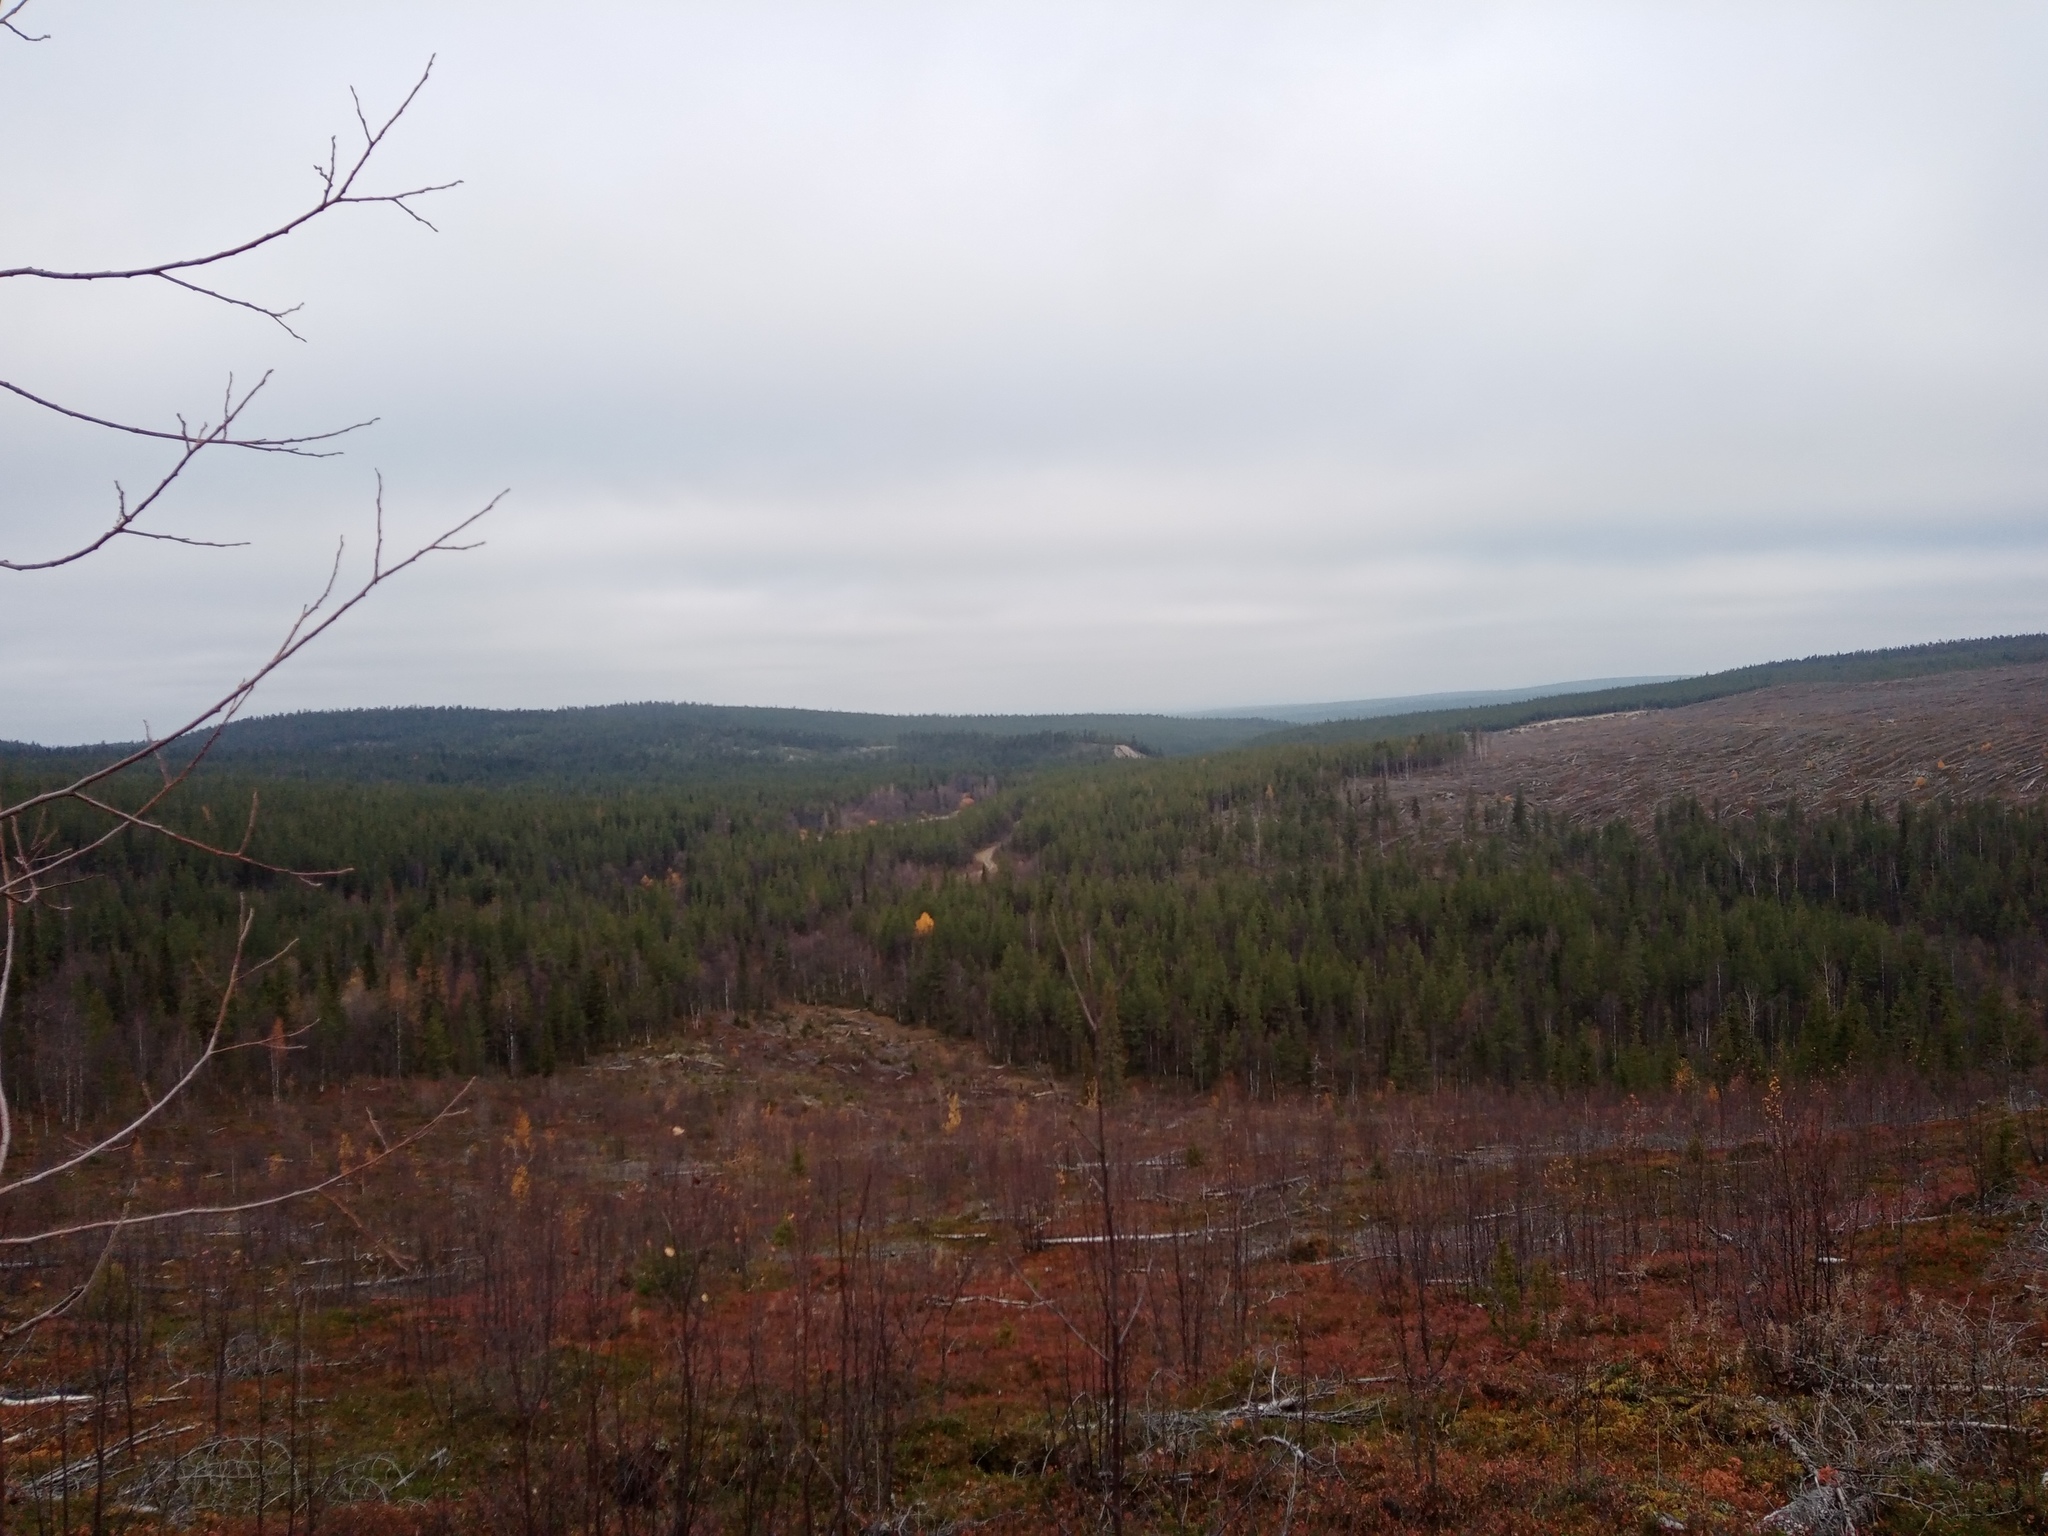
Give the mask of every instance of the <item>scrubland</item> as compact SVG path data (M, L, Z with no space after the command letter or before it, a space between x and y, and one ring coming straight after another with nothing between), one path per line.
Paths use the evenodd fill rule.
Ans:
M2038 1328L2048 1246L2035 1179L2048 1128L2026 1084L1903 1076L1700 1084L1642 1096L1483 1091L1248 1098L1131 1087L1106 1104L1084 1083L991 1063L970 1045L845 1009L794 1008L698 1029L551 1079L477 1083L428 1136L317 1197L188 1226L89 1235L8 1278L17 1305L97 1264L83 1302L17 1347L6 1410L10 1522L27 1531L154 1526L345 1531L1677 1529L2022 1529L2038 1521L2047 1375ZM133 1157L219 1204L344 1171L443 1108L452 1084L379 1082L188 1117ZM45 1205L43 1218L175 1195L118 1169Z

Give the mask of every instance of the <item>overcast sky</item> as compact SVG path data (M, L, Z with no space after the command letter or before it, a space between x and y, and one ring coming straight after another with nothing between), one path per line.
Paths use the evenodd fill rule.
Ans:
M136 736L251 664L320 582L336 538L364 550L379 469L396 542L423 536L509 485L483 549L410 572L259 697L258 710L407 703L539 706L651 698L909 711L1170 710L1702 670L1815 652L2048 627L2048 11L2036 4L1156 4L179 4L36 2L44 43L0 45L0 265L119 265L228 243L302 204L329 135L353 132L348 87L385 110L435 54L434 77L370 174L375 189L462 178L428 207L437 235L384 208L347 209L208 280L263 303L303 302L297 343L259 317L167 289L0 282L0 377L93 411L161 425L207 414L224 382L276 370L255 423L279 432L380 417L331 461L214 456L147 526L252 546L223 552L133 542L59 574L0 579L0 737L56 741ZM163 459L0 400L0 556L44 556L92 531Z

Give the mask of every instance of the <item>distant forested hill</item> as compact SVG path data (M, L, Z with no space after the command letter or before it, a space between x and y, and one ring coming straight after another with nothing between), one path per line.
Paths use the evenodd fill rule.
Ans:
M1122 743L1151 756L1203 755L1250 745L1381 740L1505 728L1551 719L1632 709L1670 708L1786 683L1862 681L2048 660L2048 634L1938 643L1776 662L1687 679L1301 726L1277 719L1129 714L1013 715L908 715L655 702L548 710L413 707L296 713L244 720L232 724L212 753L215 764L239 774L291 779L527 786L707 781L771 773L883 770L883 778L1004 774L1104 760ZM114 746L47 749L0 741L0 762L49 773L103 759Z
M897 771L1000 772L1108 758L1119 743L1156 756L1224 750L1275 729L1283 722L1250 719L1196 720L1155 715L907 716L675 703L636 703L553 710L402 708L297 713L238 721L227 729L211 757L219 768L277 778L489 785L705 779L772 769L882 767ZM0 755L48 770L106 755L107 749L42 749L0 746Z

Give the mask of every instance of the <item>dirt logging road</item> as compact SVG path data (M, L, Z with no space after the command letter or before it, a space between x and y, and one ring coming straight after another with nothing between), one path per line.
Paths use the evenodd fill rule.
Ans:
M1555 721L1480 737L1475 752L1445 769L1415 775L1402 790L1447 824L1459 822L1468 796L1510 798L1520 792L1530 804L1592 824L1620 817L1647 828L1658 806L1685 794L1738 813L1838 810L1871 800L1888 811L1901 800L1985 797L2028 801L2048 791L2048 663L1894 681L1786 686L1681 708Z

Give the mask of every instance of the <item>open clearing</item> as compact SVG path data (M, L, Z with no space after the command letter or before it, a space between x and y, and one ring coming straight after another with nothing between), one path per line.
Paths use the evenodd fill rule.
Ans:
M1810 812L1851 808L1867 798L1888 809L1902 799L2030 798L2048 785L2048 665L2035 664L1922 678L1846 685L1792 685L1680 708L1557 721L1481 737L1478 752L1442 770L1416 774L1407 793L1455 821L1467 796L1510 797L1520 792L1532 805L1594 824L1620 816L1646 828L1659 805L1684 795L1746 815L1798 806Z
M1884 1378L1845 1387L1836 1411L1857 1435L1909 1418L1918 1437L1884 1455L1938 1454L1967 1471L2029 1447L2047 1382L2036 1354L1944 1302L1991 1265L2000 1318L2031 1319L2048 1258L2031 1183L1990 1204L1975 1194L1968 1089L1947 1103L1924 1077L1867 1078L1804 1094L1740 1084L1657 1095L1294 1096L1266 1102L1138 1087L1098 1121L1075 1084L992 1063L974 1047L846 1008L788 1007L746 1023L710 1021L559 1077L478 1083L457 1120L324 1203L283 1206L151 1238L100 1301L40 1334L16 1365L7 1421L17 1520L53 1531L103 1500L141 1528L282 1529L313 1508L328 1531L418 1536L455 1530L1085 1530L1109 1525L1098 1429L1112 1390L1128 1428L1115 1502L1129 1531L1753 1531L1766 1511L1820 1498L1844 1445L1808 1435L1802 1374L1843 1354L1860 1370L1917 1370L1910 1402ZM242 1199L294 1176L272 1147L304 1148L323 1172L362 1134L418 1123L450 1094L448 1085L361 1083L224 1122L166 1126L171 1151L237 1168ZM1110 1284L1133 1358L1112 1386L1097 1353ZM1877 1341L1856 1308L1910 1298L1912 1323ZM1837 1355L1783 1325L1819 1308ZM1956 1508L1989 1492L1956 1478L1934 1490ZM2029 1148L2048 1131L2032 1114L2002 1121ZM1870 1461L1850 1493L1883 1488L1891 1462Z

